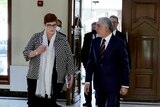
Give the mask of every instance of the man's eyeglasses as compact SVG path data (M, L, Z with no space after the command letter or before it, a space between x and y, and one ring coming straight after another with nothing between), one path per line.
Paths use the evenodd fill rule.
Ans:
M58 25L56 24L46 24L47 28L52 28L53 27L54 28Z

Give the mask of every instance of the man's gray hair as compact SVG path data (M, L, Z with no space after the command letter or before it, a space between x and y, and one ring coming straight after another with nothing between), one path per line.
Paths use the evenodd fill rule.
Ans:
M103 17L99 18L99 19L103 25L104 25L108 26L111 32L113 31L112 23L110 19L106 17Z

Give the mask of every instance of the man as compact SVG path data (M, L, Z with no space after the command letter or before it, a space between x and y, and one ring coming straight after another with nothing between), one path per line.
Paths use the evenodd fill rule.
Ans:
M113 34L126 42L127 42L126 37L126 35L119 31L118 31L117 27L119 23L118 18L117 16L113 15L108 18L112 21L110 22L112 22Z
M85 69L86 69L86 67L88 60L88 55L90 50L90 46L93 39L96 38L96 22L93 22L91 25L91 29L92 31L88 33L85 34L84 39L83 46L81 52L81 60ZM92 88L90 88L88 95L87 96L84 92L85 100L86 102L82 105L84 106L91 107L92 95ZM92 86L90 83L90 87L92 87Z
M84 39L84 40L81 52L81 56L82 62L84 66L85 69L88 61L88 56L90 49L91 42L95 37L96 39L96 22L93 22L91 25L91 32L85 34Z
M126 95L128 91L129 85L129 69L130 71L129 65L128 54L126 50L126 46L123 40L120 39L115 36L112 35L112 23L109 18L105 17L103 17L98 19L96 30L99 37L95 39L92 41L91 50L89 54L88 65L87 63L86 74L86 81L84 90L87 95L91 87L90 86L92 79L92 75L94 72L94 87L96 92L98 103L98 107L116 107L119 100L119 93L122 95Z
M128 53L129 59L129 63L131 69L131 61L130 52L128 44L126 37L127 36L123 33L119 31L118 31L117 27L119 23L118 18L117 16L113 15L112 14L109 18L111 21L112 22L113 34L114 35L119 38L123 40L124 40L125 44L126 43L127 48L126 48ZM117 107L120 107L120 103L118 100ZM119 98L120 100L120 96L119 94Z
M61 32L62 26L62 21L59 19L57 19L57 25L56 30L61 34L65 36L67 36Z
M131 60L129 48L128 43L126 37L127 36L123 33L119 31L118 31L117 27L119 23L118 18L117 16L113 15L112 14L109 18L111 21L112 22L113 34L114 35L119 38L123 40L124 40L125 44L126 42L127 47L127 51L129 56L129 61L130 67L131 69Z
M62 25L62 21L59 19L57 19L57 25L56 29L59 33L61 31Z

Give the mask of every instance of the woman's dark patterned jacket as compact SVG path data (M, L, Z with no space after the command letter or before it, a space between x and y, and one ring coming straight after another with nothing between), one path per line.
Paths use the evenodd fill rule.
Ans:
M63 35L57 32L57 33L54 44L55 44L55 50L56 64L56 68L58 77L57 82L63 83L65 75L74 74L74 67L73 56L68 42L66 37ZM30 59L29 59L28 55L31 51L36 49L41 45L44 31L42 31L42 32L34 34L31 38L24 50L23 52L24 58L25 56L26 61L29 61L29 68L27 76L27 78L32 79L38 79L39 71L40 59L40 55L38 55Z

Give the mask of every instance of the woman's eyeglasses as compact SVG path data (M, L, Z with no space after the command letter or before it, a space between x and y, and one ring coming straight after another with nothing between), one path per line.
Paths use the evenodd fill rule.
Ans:
M58 25L56 24L46 24L47 28L52 28L53 27L54 28Z

